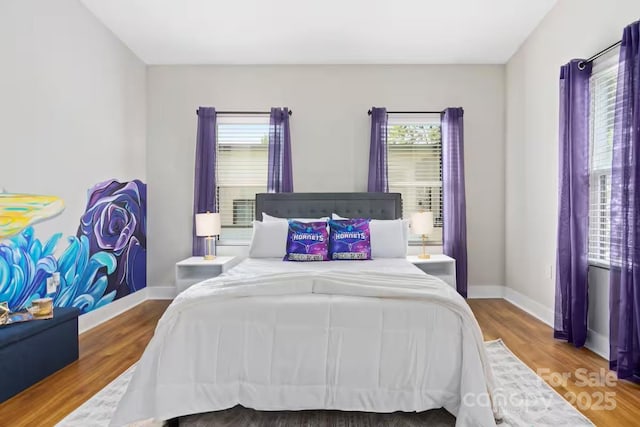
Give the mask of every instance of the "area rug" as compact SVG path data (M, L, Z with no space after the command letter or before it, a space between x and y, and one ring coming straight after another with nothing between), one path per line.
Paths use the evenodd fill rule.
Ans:
M503 418L497 424L502 427L555 427L564 426L571 427L594 426L591 422L573 407L512 353L501 340L485 342L487 353L495 375L498 386L496 398L501 404ZM309 426L335 426L354 427L384 425L453 427L456 419L443 409L432 410L419 413L402 413L380 414L334 411L256 411L238 406L227 410L189 416L180 418L180 427L274 426L280 427ZM134 370L134 365L60 422L57 427L107 427L119 400L123 394ZM130 425L133 427L162 427L162 422L150 420Z

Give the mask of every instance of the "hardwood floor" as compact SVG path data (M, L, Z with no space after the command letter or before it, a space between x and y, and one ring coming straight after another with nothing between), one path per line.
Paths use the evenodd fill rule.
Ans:
M119 375L139 358L152 335L157 321L168 305L169 301L148 301L80 336L80 359L76 362L0 405L0 426L52 426ZM469 300L470 304L487 340L501 338L516 356L534 370L547 369L549 373L571 374L564 385L551 382L562 396L579 396L585 404L588 396L596 404L598 394L611 393L616 406L614 410L600 410L586 409L581 411L599 426L629 426L640 425L640 386L622 381L612 386L600 385L581 387L580 380L588 373L597 376L589 379L594 383L604 383L607 375L607 362L586 349L576 349L569 345L553 339L551 328L504 300ZM549 375L550 380L557 379L557 375ZM587 369L581 377L580 368Z
M586 348L577 349L571 345L552 338L552 329L542 322L511 304L501 299L486 299L484 300L469 300L469 304L474 312L483 332L485 340L502 339L512 352L534 371L547 370L548 374L545 380L560 394L570 401L579 397L581 404L576 405L596 426L640 426L640 386L626 381L617 381L611 386L605 385L607 377L616 377L608 369L608 362ZM607 405L605 401L597 402L607 392L615 404L614 410L598 410L588 409L588 403L600 403L603 408ZM566 381L559 380L561 374L570 374ZM586 382L598 385L590 386L581 386Z
M0 405L0 426L40 427L53 426L59 421L117 377L140 358L144 349L151 338L158 320L169 304L169 301L147 301L89 331L80 335L80 359Z

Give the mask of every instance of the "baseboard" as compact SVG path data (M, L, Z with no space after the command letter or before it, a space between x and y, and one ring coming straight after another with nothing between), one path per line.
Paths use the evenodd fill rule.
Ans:
M468 299L499 299L504 298L505 288L504 286L494 285L478 285L480 286L469 285L467 291L467 295Z
M114 301L103 307L80 316L79 321L79 333L83 333L147 300L172 300L177 294L176 288L172 286L156 286L143 289L135 293ZM554 311L548 308L527 296L510 288L497 285L481 285L477 286L469 285L468 290L468 299L484 299L493 298L504 299L553 328L554 318ZM609 341L607 336L589 329L585 347L607 360L609 355Z
M83 333L109 320L147 300L173 300L177 294L175 286L150 286L135 293L114 301L107 305L98 309L85 314L79 317L79 333ZM502 286L469 286L468 291L468 298L474 299L489 298L503 298L505 288Z
M116 316L134 307L148 299L147 294L147 288L146 288L116 300L102 307L79 316L79 334L83 333Z
M554 311L523 294L510 288L505 288L505 294L504 299L546 324L552 328L554 327ZM606 360L608 360L609 354L609 341L608 337L589 328L585 347Z
M504 299L548 325L553 327L554 319L554 311L523 294L510 288L505 288L505 294Z
M609 360L610 349L609 344L609 338L606 336L590 329L589 328L587 335L587 339L585 345L586 349L587 348L598 355L606 360Z
M155 286L153 287L147 287L147 299L152 300L170 300L174 299L177 295L177 291L175 286Z
M175 286L161 286L159 287L147 287L127 296L116 300L100 308L79 316L79 334L87 331L109 320L147 300L172 300L177 294Z

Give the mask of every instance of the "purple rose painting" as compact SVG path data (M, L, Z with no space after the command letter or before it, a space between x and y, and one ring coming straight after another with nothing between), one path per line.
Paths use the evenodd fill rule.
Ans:
M115 180L109 180L98 184L89 190L87 206L85 212L82 216L77 233L77 237L86 236L89 242L90 254L101 252L111 253L115 257L117 264L115 271L108 275L108 284L105 293L116 291L115 300L146 287L146 185L138 180L122 183Z

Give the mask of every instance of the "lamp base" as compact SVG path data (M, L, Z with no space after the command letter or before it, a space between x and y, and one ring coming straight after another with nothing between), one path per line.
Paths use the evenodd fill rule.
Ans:
M205 238L205 254L203 257L204 260L214 260L216 257L213 250L213 242L214 238L212 236L208 236L206 237Z
M431 256L427 253L426 252L425 245L426 247L426 236L424 233L422 236L422 253L417 257L420 259L429 259L430 257Z

